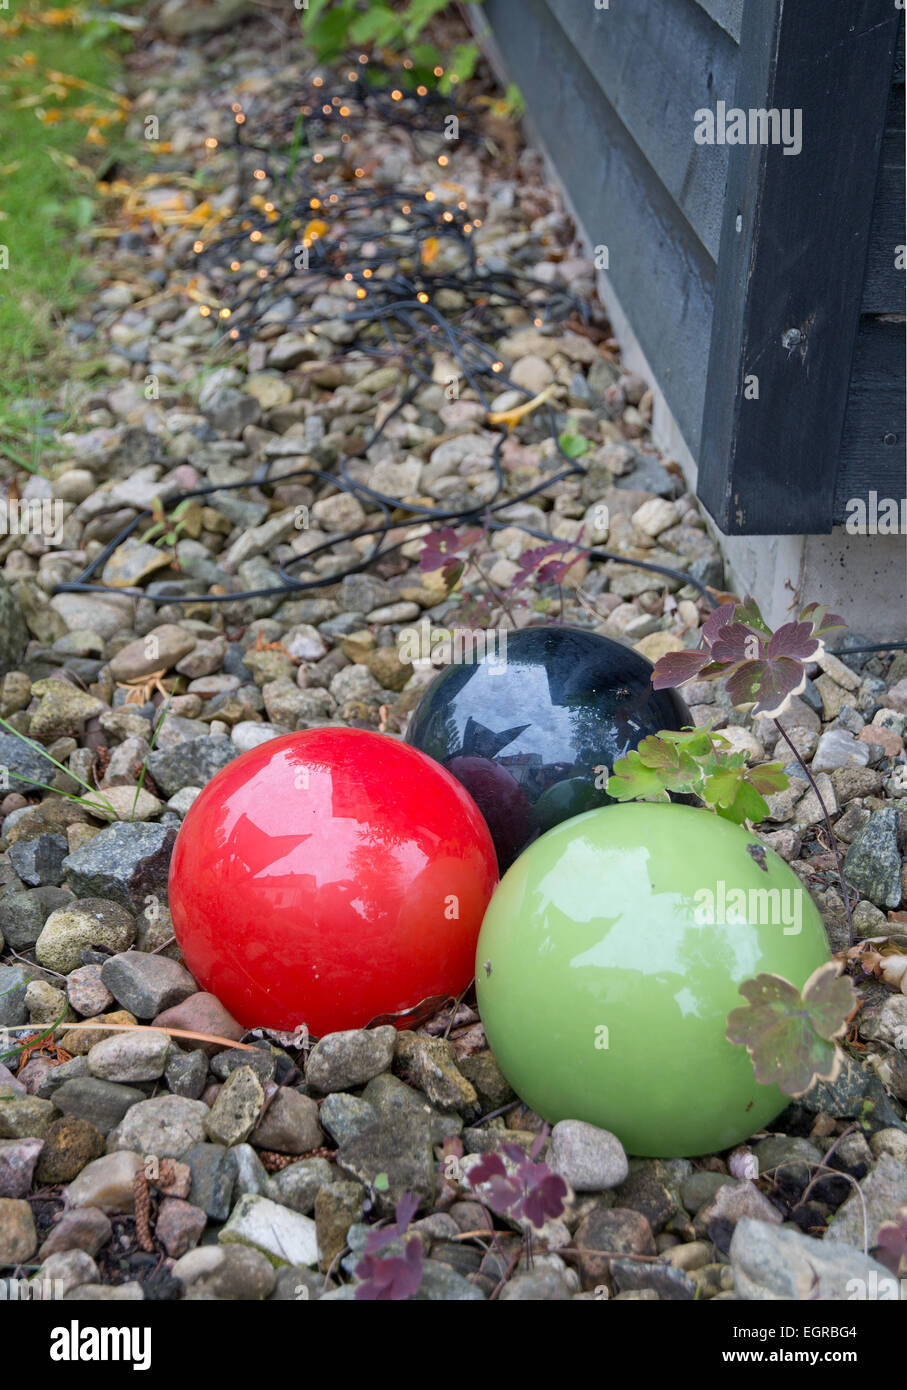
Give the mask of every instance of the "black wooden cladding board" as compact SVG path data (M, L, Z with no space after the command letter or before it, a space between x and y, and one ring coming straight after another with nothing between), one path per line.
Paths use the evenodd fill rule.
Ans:
M861 308L865 314L904 313L905 289L905 272L896 265L896 248L904 245L906 235L905 228L905 91L903 66L898 70L896 59L896 79L891 88L884 132L880 167L873 208L867 264Z
M574 0L547 0L547 5L629 135L715 261L718 256L729 147L699 145L694 142L695 112L702 108L713 109L720 98L732 107L740 55L736 43L692 0L672 0L666 4L615 5L604 11Z
M802 108L804 145L799 156L786 156L778 147L734 146L730 157L727 207L720 254L698 481L699 495L723 531L736 534L825 533L835 520L836 479L859 317L873 203L900 14L885 0L849 0L848 5L828 5L827 0L774 0L774 18L767 23L765 3L745 9L741 39L742 64L736 102L740 107ZM871 421L872 393L864 410L854 405L849 448L855 457L867 453L855 440L878 431ZM745 379L758 376L759 400L745 399ZM784 340L791 328L802 334L797 345Z
M834 521L840 524L846 520L848 499L867 498L870 490L875 490L879 497L901 499L907 496L907 467L905 463L905 416L907 412L907 342L903 317L889 319L863 317L861 321L855 348L834 498Z
M744 0L696 0L700 7L738 43L740 40Z
M694 456L698 450L709 345L715 270L714 262L609 103L600 86L544 0L487 0L484 9L506 69L523 93L534 129L556 168L590 243L608 246L609 277L674 416Z

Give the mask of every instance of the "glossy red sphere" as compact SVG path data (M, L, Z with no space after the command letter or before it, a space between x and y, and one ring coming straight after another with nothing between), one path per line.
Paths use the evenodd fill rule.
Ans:
M175 933L189 971L245 1026L291 1030L305 1024L313 1035L364 1026L379 1015L407 1011L431 996L460 994L472 979L478 931L498 876L491 836L474 802L460 784L426 755L385 735L353 729L324 727L276 738L237 758L213 778L193 803L179 832L171 861L169 899Z

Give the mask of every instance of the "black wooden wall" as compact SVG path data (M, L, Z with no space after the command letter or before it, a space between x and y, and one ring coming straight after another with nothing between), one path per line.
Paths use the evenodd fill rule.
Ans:
M904 232L903 14L888 0L753 0L744 8L743 0L613 0L602 10L591 0L485 0L484 14L507 75L521 87L532 125L556 167L591 246L606 245L613 288L699 467L699 495L728 534L822 533L844 519L846 499L874 487L881 497L904 495L904 274L894 263ZM694 113L720 101L734 107L803 107L804 150L795 158L775 148L695 144ZM744 400L744 377L759 377L759 403ZM789 328L801 331L799 348L789 351Z

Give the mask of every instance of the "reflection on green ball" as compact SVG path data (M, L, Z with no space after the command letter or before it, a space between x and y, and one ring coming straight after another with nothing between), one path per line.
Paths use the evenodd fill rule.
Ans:
M530 846L505 874L488 907L478 943L476 971L479 1007L493 1054L520 1097L546 1120L581 1119L613 1131L631 1154L656 1157L691 1156L730 1148L769 1123L788 1103L778 1088L757 1084L748 1052L724 1038L727 1013L744 1004L738 984L762 971L781 975L800 989L813 971L830 958L826 935L818 910L788 865L746 830L701 809L671 804L627 803L587 812L554 828Z

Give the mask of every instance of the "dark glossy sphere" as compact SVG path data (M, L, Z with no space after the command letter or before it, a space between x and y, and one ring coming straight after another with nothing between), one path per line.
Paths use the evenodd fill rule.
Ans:
M505 653L498 642L494 654L474 663L449 666L429 687L412 716L406 740L441 763L468 789L489 824L502 873L539 834L573 816L612 802L602 787L615 761L661 728L679 729L692 722L688 708L675 691L652 691L650 662L623 644L575 627L543 627L508 633Z

